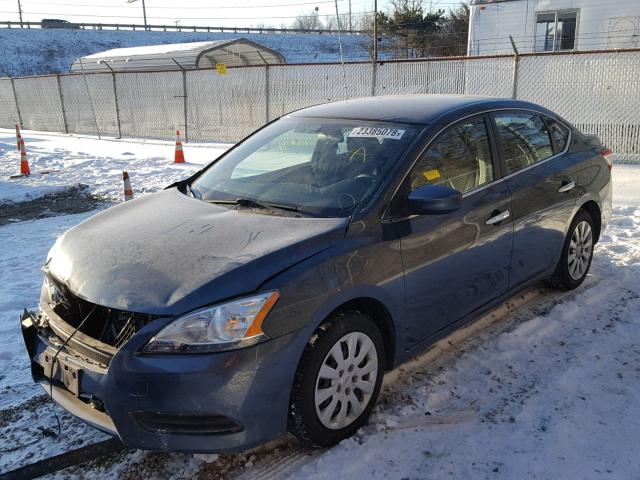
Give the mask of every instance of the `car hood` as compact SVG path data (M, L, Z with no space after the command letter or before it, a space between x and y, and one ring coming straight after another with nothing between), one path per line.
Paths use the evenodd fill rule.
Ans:
M266 280L293 265L339 242L344 236L348 223L348 218L301 218L261 214L251 210L238 211L185 196L176 189L168 189L106 210L81 223L61 236L51 250L47 263L48 272L80 297L103 306L142 313L176 315L228 298L254 291Z

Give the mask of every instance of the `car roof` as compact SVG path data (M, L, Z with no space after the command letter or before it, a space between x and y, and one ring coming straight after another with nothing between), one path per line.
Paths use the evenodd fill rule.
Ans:
M337 118L392 122L424 125L429 124L439 117L455 110L469 106L478 106L481 102L488 108L534 108L544 111L541 107L522 101L490 97L462 95L420 94L418 95L395 95L366 97L328 103L302 109L287 115L291 117Z

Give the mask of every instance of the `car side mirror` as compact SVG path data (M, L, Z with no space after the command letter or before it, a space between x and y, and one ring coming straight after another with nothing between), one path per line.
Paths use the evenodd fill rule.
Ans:
M444 214L453 212L461 208L462 204L462 193L447 186L437 185L424 185L411 192L408 197L408 204L409 214L425 215L434 214Z

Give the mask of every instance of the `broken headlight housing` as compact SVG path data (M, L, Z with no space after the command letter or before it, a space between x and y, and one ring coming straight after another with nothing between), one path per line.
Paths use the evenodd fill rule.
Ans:
M262 328L262 323L279 297L278 291L272 291L205 308L183 315L166 326L149 341L144 348L145 353L198 353L236 349L256 344L265 337Z

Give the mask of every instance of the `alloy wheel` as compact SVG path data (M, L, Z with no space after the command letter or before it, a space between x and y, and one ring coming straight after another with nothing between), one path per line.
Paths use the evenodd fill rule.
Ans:
M569 246L568 257L568 271L572 279L577 280L581 279L589 267L593 246L593 240L592 229L587 221L581 221L574 229Z

